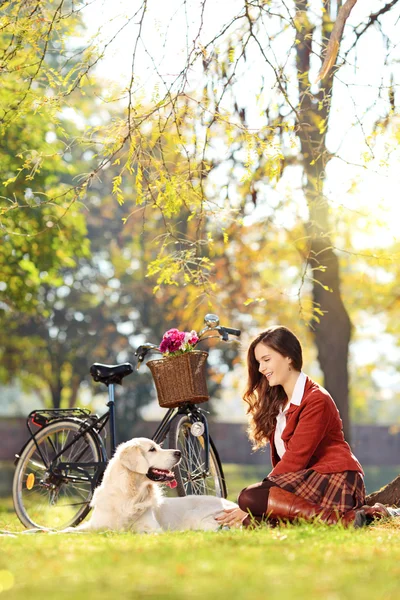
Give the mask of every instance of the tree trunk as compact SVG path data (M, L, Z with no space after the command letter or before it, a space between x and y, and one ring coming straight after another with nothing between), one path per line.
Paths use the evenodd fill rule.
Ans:
M61 393L62 387L58 386L51 386L51 388L52 408L57 409L61 408L60 407L61 401Z
M306 232L309 238L309 250L308 263L312 271L313 296L315 316L313 331L318 352L318 360L324 376L324 385L336 402L342 419L345 437L350 442L348 386L348 351L351 334L351 323L340 294L340 270L338 258L333 251L329 233L331 229L329 215L329 206L324 195L324 186L326 166L331 157L326 146L326 132L330 113L333 82L332 70L322 82L320 88L316 93L312 93L309 75L313 36L315 27L308 18L308 0L296 0L296 60L299 95L297 110L297 130L300 141L305 179L303 188L309 209L309 221L306 225ZM325 15L322 28L322 36L324 40L329 38L332 21L328 20L329 10Z
M351 323L340 294L340 282L338 258L327 244L329 240L316 237L311 239L309 263L313 269L322 265L327 270L313 270L313 299L316 308L325 313L319 317L314 326L314 336L318 352L318 358L320 366L324 374L324 385L335 401L341 416L346 440L350 442L349 400L348 351L351 335Z
M49 387L50 387L52 402L52 408L59 409L61 405L61 398L63 386L61 378L60 370L54 371L54 365L52 360L53 371L52 376L52 380ZM58 368L57 362L55 361L57 367Z
M372 493L366 497L366 505L372 505L377 502L387 505L394 506L400 506L400 474L391 482L379 490Z
M76 402L79 389L81 381L83 378L82 377L78 375L74 375L71 379L71 390L69 399L68 404L69 408L73 408L76 406Z

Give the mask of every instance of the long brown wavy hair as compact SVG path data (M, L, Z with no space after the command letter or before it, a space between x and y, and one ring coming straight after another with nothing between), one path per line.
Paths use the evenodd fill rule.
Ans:
M259 363L255 357L255 347L261 342L265 344L283 356L291 358L291 366L297 371L301 371L303 362L301 345L297 337L287 328L283 326L273 326L259 334L249 347L247 358L248 372L247 388L242 399L248 404L247 412L249 420L248 433L250 439L253 443L253 449L257 449L267 444L274 428L280 407L284 405L287 400L286 394L282 385L270 386L267 379L259 370Z

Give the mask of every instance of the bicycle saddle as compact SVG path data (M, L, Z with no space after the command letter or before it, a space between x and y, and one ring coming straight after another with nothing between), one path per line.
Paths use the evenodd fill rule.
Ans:
M106 365L98 363L94 363L90 368L90 373L93 378L95 382L101 382L108 386L110 384L121 384L123 378L133 372L133 366L129 363L125 363L117 365Z

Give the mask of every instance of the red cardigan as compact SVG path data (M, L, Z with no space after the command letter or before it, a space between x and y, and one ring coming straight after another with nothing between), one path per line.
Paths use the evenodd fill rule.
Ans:
M303 397L300 406L290 404L286 415L286 426L281 436L285 447L285 453L281 459L275 449L274 439L275 429L272 433L270 439L271 461L274 468L269 475L277 475L290 472L295 472L306 468L310 468L320 473L332 473L350 470L364 474L361 465L353 454L343 435L342 422L337 408L332 398L326 390L307 377Z

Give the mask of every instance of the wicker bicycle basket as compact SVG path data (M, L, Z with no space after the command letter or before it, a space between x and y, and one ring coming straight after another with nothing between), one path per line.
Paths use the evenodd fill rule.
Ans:
M176 357L165 357L161 359L148 361L147 365L150 369L154 380L157 392L159 405L165 408L172 408L188 402L197 404L208 401L209 399L206 381L206 362L208 353L203 351L193 351Z

